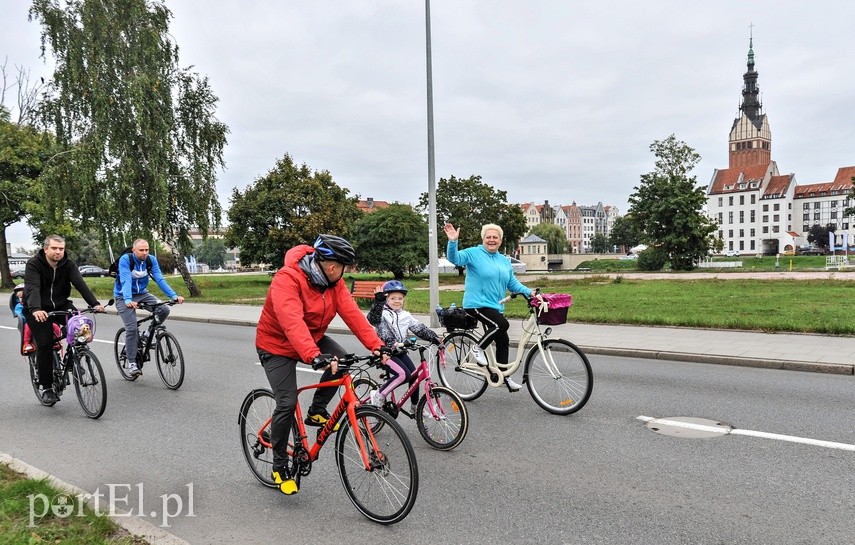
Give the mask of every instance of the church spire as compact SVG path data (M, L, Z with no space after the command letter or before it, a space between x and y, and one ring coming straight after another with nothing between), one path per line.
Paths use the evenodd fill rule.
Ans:
M752 23L747 60L747 70L743 77L742 101L739 107L739 117L735 119L730 132L729 141L729 168L768 164L771 160L771 134L766 116L762 110L762 105L759 98L758 75L755 69L755 59L753 47L753 25Z
M742 93L742 103L739 110L759 129L761 123L762 109L762 105L759 99L759 88L757 84L758 76L758 72L754 68L755 63L753 47L753 23L752 25L749 46L747 65L747 70L743 76L744 83Z

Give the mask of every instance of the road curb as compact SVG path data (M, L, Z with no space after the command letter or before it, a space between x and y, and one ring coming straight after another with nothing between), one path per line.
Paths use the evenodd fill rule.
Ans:
M190 545L186 541L144 520L125 512L113 509L119 514L112 516L108 514L103 515L134 536L145 540L152 545ZM88 492L61 480L52 475L6 453L0 451L0 463L8 465L11 469L32 479L40 480L44 479L52 486L66 493L83 498L88 496ZM95 507L90 499L85 499L85 503L91 508Z
M724 365L811 372L828 374L851 375L855 374L855 365L812 362L792 360L783 360L752 358L746 358L731 356L648 350L595 347L578 345L587 354L591 354L650 359Z

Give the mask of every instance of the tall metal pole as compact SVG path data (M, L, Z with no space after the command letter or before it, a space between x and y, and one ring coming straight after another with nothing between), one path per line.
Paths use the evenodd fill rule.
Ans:
M429 239L429 284L430 292L429 303L430 327L436 327L440 325L434 310L439 302L438 275L438 247L436 204L436 192L434 146L434 130L433 107L431 44L430 15L430 0L425 0L426 26L426 63L427 97L427 124L428 146L428 185L429 207L428 211Z

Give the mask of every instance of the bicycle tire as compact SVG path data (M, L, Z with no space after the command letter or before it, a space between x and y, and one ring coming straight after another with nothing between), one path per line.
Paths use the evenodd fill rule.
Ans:
M477 343L476 337L467 331L455 331L443 337L443 343L445 347L445 359L444 363L437 355L436 362L436 367L440 381L445 386L455 391L465 401L473 401L482 395L489 385L484 376L463 370L459 367L461 363L468 362L472 358L471 351L473 345Z
M96 419L103 415L106 408L107 398L107 389L102 367L96 355L87 349L78 350L74 356L75 360L72 364L72 375L78 400L84 412L89 418Z
M368 404L372 390L373 391L379 390L380 386L373 378L366 376L362 376L352 381L354 391L361 404ZM375 433L379 432L382 428L384 423L382 420L378 420L375 427L371 430Z
M412 445L400 426L390 415L374 407L360 406L356 409L357 429L353 429L348 419L344 418L336 438L336 462L343 486L348 497L357 509L368 519L381 524L393 524L404 519L414 506L418 492L418 466ZM357 441L357 434L362 437L372 466L370 470L365 470ZM376 420L384 420L383 432L376 434L371 432Z
M125 344L125 328L123 327L117 331L114 341L114 355L117 367L123 378L129 381L135 381L139 376L131 375L127 366L127 358Z
M54 406L55 402L51 403L46 403L43 399L38 379L37 368L37 360L35 354L29 354L28 358L30 370L30 376L35 395L41 404L48 407Z
M169 389L176 390L183 384L185 373L185 366L183 352L177 340L173 334L167 331L157 333L155 353L157 366L159 374L163 382Z
M272 448L264 445L259 439L258 432L271 417L275 406L274 394L268 389L255 389L248 393L242 404L239 415L240 440L244 457L251 471L257 480L267 487L274 488L278 486L272 479L273 455ZM269 432L267 436L269 443Z
M428 391L438 417L433 416L428 405L428 396L422 396L417 406L415 417L418 430L428 445L435 449L445 451L453 449L463 441L468 431L468 413L465 404L459 395L450 388L434 385Z
M532 398L543 409L553 414L568 415L581 409L589 400L593 385L593 376L589 361L583 352L571 342L561 339L548 339L542 342L543 350L554 362L559 378L554 378L537 346L532 347L527 355L524 374L524 381Z

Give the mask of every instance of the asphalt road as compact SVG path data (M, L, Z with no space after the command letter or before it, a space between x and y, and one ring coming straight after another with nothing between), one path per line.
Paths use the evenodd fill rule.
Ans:
M330 441L297 496L285 497L257 483L245 465L239 445L237 414L243 397L251 388L267 386L262 369L254 363L253 328L172 321L168 325L181 342L189 365L185 382L179 391L166 390L152 365L135 384L123 380L114 366L111 343L94 343L107 375L109 396L106 414L97 422L84 417L72 390L53 409L39 406L30 387L25 361L16 353L17 334L10 321L0 334L7 348L0 364L0 449L87 491L113 495L120 510L137 513L192 543L465 543L469 544L522 543L705 543L850 543L855 539L853 451L748 435L721 435L711 438L676 437L651 431L638 417L698 417L726 423L740 429L855 445L855 426L851 425L855 377L613 357L591 357L596 380L591 402L576 415L561 418L541 411L526 393L491 389L480 399L468 404L471 420L468 438L452 453L430 450L409 420L401 421L417 452L421 481L419 497L410 517L390 528L368 522L352 507L339 482ZM96 339L112 339L120 321L114 316L99 316ZM318 376L302 371L300 381L307 383ZM355 349L352 338L337 337Z

